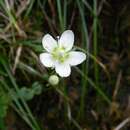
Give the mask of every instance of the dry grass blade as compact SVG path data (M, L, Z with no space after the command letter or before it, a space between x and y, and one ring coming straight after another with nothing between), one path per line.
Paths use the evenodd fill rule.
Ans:
M102 0L99 5L99 7L97 13L99 15L103 7L103 4L106 3L106 0Z
M20 57L22 50L22 46L19 46L16 53L15 62L13 68L12 72L13 70L13 74L15 74L15 71L20 59Z
M110 76L109 71L108 71L106 66L98 59L87 51L85 51L85 50L80 48L76 46L75 47L75 48L82 51L87 54L87 56L91 58L93 60L103 69L107 76L110 81Z
M54 33L55 35L54 27L56 26L53 25L52 21L48 16L41 2L39 2L39 5L41 9L46 21L47 21L49 27L53 35ZM57 28L55 28L55 29L56 29Z
M112 130L119 130L125 126L129 121L130 123L130 118L127 118L123 121L115 128Z
M16 11L17 13L16 14L16 18L18 18L27 7L29 4L30 0L26 1L22 1L18 8L18 11ZM11 23L10 23L5 27L4 32L5 33L8 31L11 26ZM22 32L24 31L20 29L18 25L16 26L18 26L18 30L19 34L25 36L25 32ZM8 4L7 4L8 6L10 5ZM7 1L7 3L8 3L8 2Z
M100 61L95 57L92 55L89 56L93 59L94 59L97 64L103 69L107 76L110 81L110 76L109 71L108 71L106 66Z
M54 1L50 0L48 0L48 1L51 11L53 17L53 21L56 15L54 4Z
M6 41L7 43L11 43L11 42L7 37L9 36L7 36L4 34L5 35L1 34L0 35L0 39L2 39Z
M116 83L115 88L113 95L113 101L117 100L116 99L117 94L119 89L122 76L122 71L120 71L118 75Z

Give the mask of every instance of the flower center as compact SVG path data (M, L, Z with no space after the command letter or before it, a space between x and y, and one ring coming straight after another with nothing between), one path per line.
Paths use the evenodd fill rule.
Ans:
M52 56L54 60L56 60L61 63L63 63L69 56L68 52L65 51L65 48L61 47L56 47L52 52Z

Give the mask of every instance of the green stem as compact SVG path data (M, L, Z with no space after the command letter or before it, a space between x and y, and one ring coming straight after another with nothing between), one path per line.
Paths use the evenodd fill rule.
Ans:
M83 29L82 33L83 39L82 45L88 52L89 50L88 34L87 27L85 17L84 11L84 7L82 1L78 0L76 0L77 2L77 3L81 17L82 27L82 31ZM78 114L78 119L82 118L84 114L85 103L83 102L85 102L85 98L87 91L87 82L83 77L82 82L82 88L81 92L82 91L81 93L80 106ZM85 74L88 75L89 60L89 59L84 63L82 68Z
M64 31L64 22L63 24L64 21L63 20L61 7L61 0L57 0L57 4L58 12L59 19L61 30L62 31Z
M94 51L94 56L97 57L97 0L93 0L94 5L93 3L94 10L93 13L94 11L94 16L93 29L93 37ZM94 60L94 72L96 84L98 85L98 82L99 78L98 80L99 75L98 77L99 73L97 64Z
M111 101L104 93L100 88L100 87L95 84L91 79L87 77L88 76L84 74L81 70L76 67L75 67L78 73L79 72L80 73L82 77L84 77L87 82L99 93L108 104L111 104Z
M107 100L107 104L108 102L110 105L111 101L104 93L100 88L100 87L93 83L92 80L89 79L87 75L84 74L86 73L84 73L77 68L76 69L85 79L86 80L90 83L88 84L91 84L93 88L94 87L96 89L99 94L103 97L106 102ZM79 50L85 53L85 54L96 62L97 62L97 58L96 60L95 56L91 55L90 53L83 49L79 47L75 46L75 49Z
M71 100L66 94L64 91L56 87L55 86L55 90L64 98L64 101L66 106L67 112L68 112L68 106L70 106L69 103ZM70 115L70 119L69 117L67 116L65 116L69 114L67 113L64 114L67 114L64 116L66 117L67 117L66 119L68 120L68 119L69 118L69 121L71 121L72 124L79 130L83 130L78 123L72 116L73 115ZM73 129L72 125L71 128ZM62 87L65 85L61 86Z
M67 16L67 1L65 0L64 3L64 19L63 17L64 21L64 30L66 28Z
M63 93L64 96L67 97L67 93L66 88L65 81L66 80L62 79L61 86L60 87L62 88L60 88ZM67 119L67 115L68 101L66 99L64 102L64 110L65 108L64 113L65 121L67 124L68 117Z

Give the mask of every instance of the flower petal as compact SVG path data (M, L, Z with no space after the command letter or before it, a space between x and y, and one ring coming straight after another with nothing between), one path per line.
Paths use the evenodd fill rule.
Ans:
M59 40L59 45L64 48L65 48L66 51L68 51L72 49L74 42L74 34L71 30L67 30L63 32Z
M51 54L47 53L44 53L40 54L40 60L42 64L46 67L54 67L54 60L52 58Z
M71 71L70 65L65 63L58 63L54 66L57 67L55 69L57 74L58 72L59 76L64 77L68 77L70 75Z
M74 66L82 63L86 58L86 54L82 52L76 51L72 51L69 53L69 57L67 61L71 66Z
M47 34L42 38L42 43L44 48L49 52L52 52L54 48L58 47L57 46L57 42L51 35Z

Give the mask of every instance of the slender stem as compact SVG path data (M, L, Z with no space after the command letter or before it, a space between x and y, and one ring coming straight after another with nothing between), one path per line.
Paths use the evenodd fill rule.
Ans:
M65 104L67 108L67 112L68 110L68 104L70 107L69 103L71 99L66 95L67 94L63 92L65 91L58 89L60 88L55 87L55 89L64 99ZM71 116L66 119L70 118L69 119L74 126L79 130L83 130L78 123L72 116L73 115L69 115ZM62 85L61 87L63 87ZM65 112L65 114L66 114L66 113ZM68 116L68 113L67 114Z
M60 86L62 88L60 88L63 93L64 97L67 97L67 94L65 80L63 78ZM67 124L68 117L67 119L67 115L68 101L66 99L64 102L64 110L65 108L64 113L65 121Z
M97 91L104 99L105 100L109 103L111 103L111 101L109 99L100 88L99 86L95 86L97 85L93 83L92 80L91 80L86 76L88 75L86 75L76 67L76 69L85 79L86 80L93 86L91 87L94 87ZM98 62L96 58L88 52L85 50L79 47L75 46L75 49L80 50L87 54L87 56L94 60L96 63Z
M58 12L59 20L61 28L61 31L65 30L64 29L64 25L62 15L61 4L61 0L57 0L57 4Z
M94 17L93 28L93 37L94 51L94 56L97 57L97 0L93 0L93 4L94 2L93 6L94 10L93 8L94 12L93 10L94 13ZM94 72L96 84L98 85L98 82L99 78L98 80L99 75L98 77L99 73L97 64L94 60Z
M84 7L82 1L78 0L76 0L77 2L78 7L80 12L82 25L82 30L83 28L82 35L83 40L82 44L83 42L82 46L88 51L89 51L89 47L88 34L86 22L84 14ZM82 89L80 102L80 106L78 116L78 118L82 118L84 114L84 109L85 105L84 101L85 103L85 98L87 91L87 82L83 77L82 82ZM84 63L82 68L86 75L88 75L89 60L89 59Z
M66 28L67 16L67 1L65 0L64 3L64 30Z
M32 124L28 118L28 114L27 116L26 111L23 115L21 112L20 110L19 112L19 106L18 109L15 105L15 104L12 103L11 105L13 109L17 112L20 117L33 129L31 130L35 130L34 126ZM16 103L16 102L15 101L15 103Z
M86 81L88 81L89 84L99 93L108 104L111 104L111 101L104 93L100 88L101 87L96 86L96 85L91 79L87 77L88 76L84 74L81 70L76 67L74 68L84 77Z

